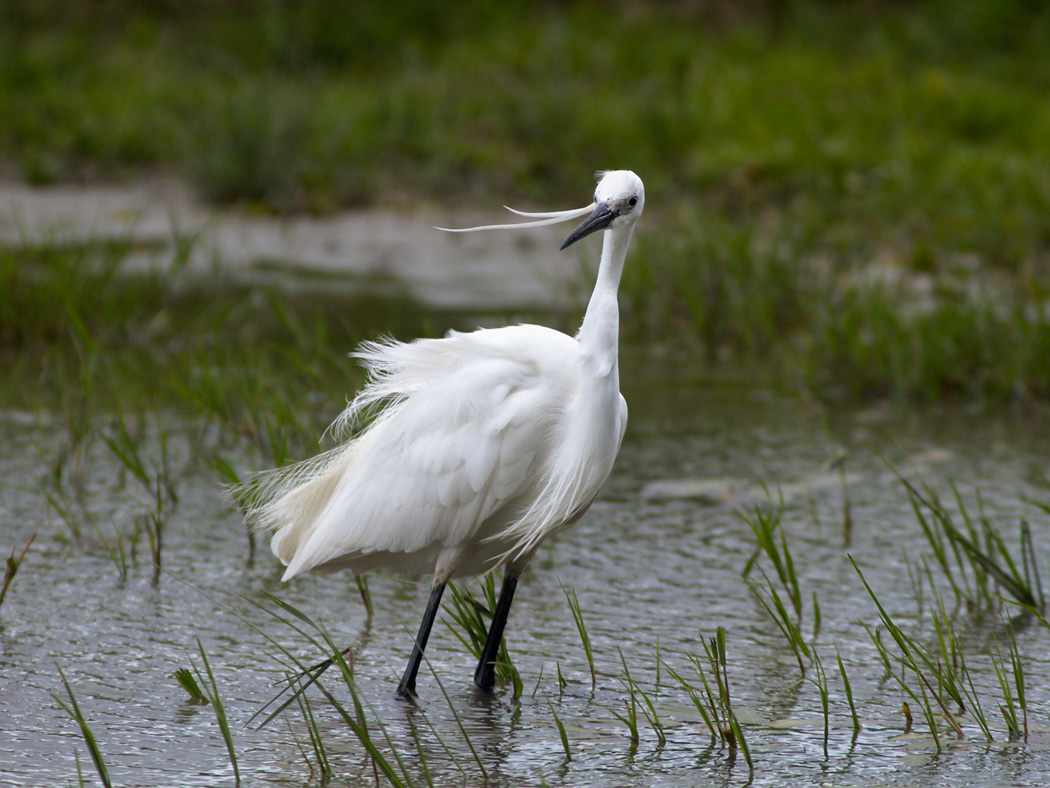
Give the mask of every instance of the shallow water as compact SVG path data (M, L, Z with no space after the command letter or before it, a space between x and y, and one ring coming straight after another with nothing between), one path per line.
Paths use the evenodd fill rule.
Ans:
M952 480L976 513L975 493L1012 543L1020 517L1030 522L1045 575L1050 518L1023 499L1047 502L1048 445L1039 426L1019 418L975 416L953 411L904 414L887 409L834 412L746 385L703 381L684 364L654 361L641 351L627 351L622 375L632 417L620 459L598 502L574 528L545 544L520 584L506 635L525 689L519 704L506 686L487 698L472 690L473 659L440 618L428 648L417 709L392 698L429 589L426 580L372 577L373 616L369 619L349 576L300 577L282 586L277 564L261 546L252 563L239 519L191 451L196 425L165 416L180 503L166 526L162 573L155 585L144 535L125 582L88 524L78 542L41 493L49 462L64 439L64 427L44 416L10 413L0 416L0 549L20 548L34 531L38 534L0 612L0 786L75 784L78 758L90 785L97 781L78 729L51 696L65 697L57 666L61 666L96 737L115 785L176 786L233 784L232 768L211 707L191 704L171 674L199 661L197 638L208 655L232 725L243 785L319 785L299 747L308 748L303 720L293 709L261 731L244 724L273 694L282 671L277 642L309 664L322 655L276 616L271 593L323 623L337 643L353 646L358 690L376 737L378 719L418 785L427 783L419 767L420 748L435 784L477 784L506 785L625 786L754 785L1034 785L1050 780L1050 633L1037 622L1016 631L1026 675L1031 735L1027 744L1007 742L998 711L999 685L984 653L1001 626L998 616L974 625L963 611L956 620L986 712L998 729L991 745L969 724L966 739L935 750L917 708L913 732L905 736L901 688L888 679L866 629L878 624L877 612L846 556L854 556L889 613L912 632L931 633L929 590L922 617L906 569L930 552L902 487L882 458L949 495ZM763 498L758 482L785 492L784 522L806 600L804 632L812 632L814 591L823 617L817 644L831 683L831 729L825 757L820 699L810 672L804 682L781 633L740 578L756 539L741 514ZM700 685L690 660L719 625L725 627L732 695L754 758L754 770L711 741L688 696L668 673L668 666ZM147 507L98 440L82 461L83 500L103 533L128 532ZM313 706L334 772L330 785L373 784L373 768L358 740L335 711L314 694ZM621 656L667 730L664 746L639 712L640 742L633 748L619 714L627 697ZM593 693L587 661L560 584L576 591L593 645L598 675ZM855 738L835 662L836 648L845 663L864 727ZM826 463L845 450L852 531L847 545L842 490ZM701 479L721 500L675 495ZM566 760L551 708L566 726L573 758ZM326 684L347 704L346 688L332 675Z

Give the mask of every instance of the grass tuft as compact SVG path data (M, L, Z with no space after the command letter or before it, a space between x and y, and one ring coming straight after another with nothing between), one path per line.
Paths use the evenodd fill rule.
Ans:
M452 606L451 615L458 627L446 622L453 633L476 659L480 659L483 650L492 616L492 611L496 610L497 598L494 573L489 573L481 579L480 586L484 602L480 602L455 583L449 584L452 594ZM520 699L524 686L520 674L512 662L504 637L501 641L495 666L496 678L502 682L509 682L512 686L514 700Z
M958 714L951 710L949 703L954 703L962 714L970 705L985 737L991 741L991 735L956 637L952 631L948 617L935 618L939 639L939 653L933 652L901 629L890 616L865 578L857 562L849 555L850 561L878 610L882 626L875 630L865 626L885 665L888 673L921 711L938 749L942 747L938 718L944 719L958 739L966 738ZM888 631L896 646L896 650L893 654L881 638L882 630Z
M1019 525L1020 557L1015 557L1002 537L998 527L981 512L977 518L971 516L961 495L953 484L952 489L962 523L958 524L947 506L927 483L920 488L905 479L898 472L898 477L905 487L915 515L932 551L936 566L942 571L958 601L962 602L975 615L1000 608L1001 599L995 590L1000 589L1023 607L1043 610L1046 602L1029 525L1022 519Z
M628 719L614 712L618 718L627 723L631 733L632 745L637 745L638 741L637 716L637 708L641 709L643 715L650 724L658 739L658 748L662 748L667 743L664 728L658 717L655 706L651 698L631 676L622 650L618 649L623 672L620 681L628 692L630 700L627 707ZM641 699L641 703L636 702L636 696Z
M753 517L740 512L741 517L750 525L759 544L746 563L742 573L749 588L783 634L797 660L802 677L806 672L806 661L815 659L815 654L801 630L803 611L802 595L795 568L793 559L781 521L784 503L782 499L777 507L764 511L756 506ZM762 567L757 568L763 579L761 584L747 576L756 567L759 554L765 554L774 567L779 583L779 588L767 575ZM814 616L812 640L816 640L821 624L821 613L815 591L812 596ZM781 586L790 603L790 613L781 596ZM775 535L779 531L779 540Z
M144 523L149 542L154 572L153 579L155 585L160 579L164 526L173 509L179 503L168 448L168 432L159 427L160 461L150 468L142 455L141 436L133 437L130 432L124 415L117 417L113 436L103 433L100 437L125 470L129 472L140 484L149 497L147 509L140 521Z
M1013 630L1006 626L1009 636L1008 661L1003 657L1000 645L997 640L991 658L1003 699L999 707L1007 728L1010 741L1022 738L1027 743L1029 736L1028 713L1024 671Z
M710 732L713 744L716 737L722 746L728 746L731 758L735 758L738 751L742 753L750 771L754 773L754 763L742 729L732 709L725 644L725 629L719 626L715 635L703 642L705 660L694 654L688 655L702 684L702 692L685 679L678 671L668 667L669 673L687 692Z

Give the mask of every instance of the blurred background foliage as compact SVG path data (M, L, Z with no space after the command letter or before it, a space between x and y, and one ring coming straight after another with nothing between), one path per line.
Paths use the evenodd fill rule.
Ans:
M647 183L647 218L623 287L628 333L669 335L699 349L705 362L760 363L779 379L829 397L965 398L1033 402L1050 396L1050 5L1032 0L681 0L677 2L564 0L366 3L329 0L180 0L124 1L5 0L0 12L0 172L38 184L81 179L119 180L159 171L189 178L208 199L282 213L434 203L449 207L506 202L554 208L577 205L595 168L634 168Z

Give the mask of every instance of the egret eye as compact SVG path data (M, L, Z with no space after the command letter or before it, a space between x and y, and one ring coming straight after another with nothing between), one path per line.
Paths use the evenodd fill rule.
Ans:
M637 205L638 200L637 196L631 196L628 201L628 205L633 208Z

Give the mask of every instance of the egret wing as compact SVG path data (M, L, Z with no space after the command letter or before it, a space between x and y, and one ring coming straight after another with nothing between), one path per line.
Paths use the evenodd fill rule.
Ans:
M296 532L277 531L273 548L288 565L287 576L354 554L390 553L388 565L397 568L397 554L412 554L429 547L463 545L476 537L483 525L523 498L541 475L540 470L572 386L571 375L552 375L527 359L474 353L469 362L455 365L455 374L433 375L429 386L393 403L366 432L351 441L317 479L306 482L324 488L325 505L315 508L314 522ZM298 490L289 492L289 503Z

